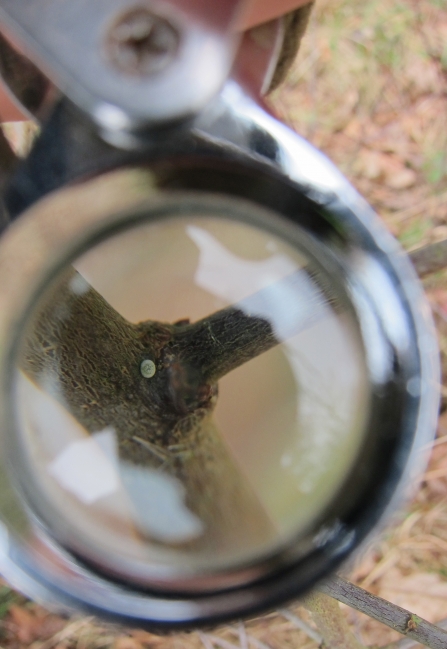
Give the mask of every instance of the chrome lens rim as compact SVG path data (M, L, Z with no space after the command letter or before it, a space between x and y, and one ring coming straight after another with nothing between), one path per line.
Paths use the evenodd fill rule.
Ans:
M360 322L361 300L367 296L380 328L397 359L400 372L397 382L383 376L381 388L399 383L399 395L407 395L399 417L400 430L395 439L393 458L388 463L375 492L351 508L343 524L320 529L320 541L314 542L308 556L297 558L295 547L287 548L273 570L241 570L236 581L222 579L205 592L173 588L169 594L105 574L79 561L48 536L26 504L17 495L4 470L9 458L2 452L3 476L6 481L2 509L2 540L0 570L17 587L38 600L71 609L77 608L125 623L159 629L191 627L201 623L209 624L262 611L300 594L335 569L362 541L402 494L402 488L421 460L420 449L432 438L438 405L437 389L439 370L433 327L421 287L409 262L369 208L327 160L298 137L273 121L269 131L282 155L283 164L277 169L248 157L236 164L230 155L226 164L220 159L215 172L216 183L228 198L243 196L244 170L267 180L309 204L326 229L319 232L317 220L305 222L312 237L319 237L333 254L340 254L330 235L341 232L347 246L344 254L344 267L349 269L349 286ZM10 349L10 340L38 283L36 272L46 267L48 254L56 247L66 255L73 255L73 239L86 240L96 228L104 226L111 211L119 207L129 213L144 197L129 186L130 169L112 172L44 199L20 218L0 243L0 266L3 276L10 271L12 280L4 290L9 294L8 311L0 330L2 349ZM93 207L88 215L66 225L60 233L52 230L51 212L61 208L60 198L72 209L94 195L100 183L111 179L124 197L122 206L116 193L100 210ZM172 169L171 181L179 183L183 191L201 192L203 183L209 184L208 167L197 159L198 174L191 174L181 160ZM2 352L2 412L9 413L11 357ZM38 240L35 258L25 267L19 253L25 240L34 233ZM39 542L45 544L45 557L32 549L30 529L38 530ZM11 506L19 509L21 516L12 526L9 521ZM294 159L310 177L304 179L293 168ZM402 325L411 344L401 346ZM374 357L373 353L368 359L370 374L374 379ZM401 329L392 329L398 309ZM282 209L282 216L293 221L289 211ZM240 173L240 183L228 182ZM3 437L11 424L3 422ZM371 424L377 428L384 424L383 420ZM326 187L320 184L323 170ZM363 322L366 341L368 324ZM283 129L290 141L285 143Z

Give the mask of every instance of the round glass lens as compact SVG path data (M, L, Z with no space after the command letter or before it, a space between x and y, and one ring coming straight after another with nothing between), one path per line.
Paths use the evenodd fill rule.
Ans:
M38 299L22 336L14 381L15 407L21 452L25 458L28 497L57 538L83 558L142 579L200 575L253 562L302 535L331 506L354 463L362 443L368 411L368 391L361 338L355 318L331 284L337 281L300 242L287 241L263 227L214 216L187 216L140 222L114 233L79 256L52 281Z

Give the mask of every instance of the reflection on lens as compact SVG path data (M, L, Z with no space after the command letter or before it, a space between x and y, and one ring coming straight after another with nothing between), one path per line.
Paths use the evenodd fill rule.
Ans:
M362 441L368 399L362 349L356 321L333 286L335 281L313 257L259 227L214 217L173 218L133 226L94 246L63 271L40 297L23 337L15 381L16 408L22 449L27 461L29 498L56 535L85 558L119 567L132 561L148 575L189 573L198 575L265 556L292 538L298 538L332 503L353 464Z

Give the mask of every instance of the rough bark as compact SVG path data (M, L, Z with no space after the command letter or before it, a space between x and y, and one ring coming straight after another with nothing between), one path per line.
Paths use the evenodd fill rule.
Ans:
M208 549L242 550L242 546L253 551L275 540L276 530L240 468L236 464L211 418L218 394L217 381L224 375L316 321L327 313L328 303L340 309L337 297L326 287L316 290L309 270L302 269L240 302L192 324L187 319L173 324L151 321L133 324L126 320L75 271L71 269L42 306L30 327L23 358L23 370L39 385L51 390L54 395L91 434L113 425L117 438L122 461L161 469L180 480L186 491L186 504L203 522L207 531L198 542ZM148 379L141 374L141 363L146 360L154 363L156 373ZM298 291L304 295L303 303L296 299Z
M180 480L186 491L186 504L205 524L206 532L198 543L208 550L237 552L243 548L258 547L275 539L275 529L244 475L231 456L212 420L212 413L217 397L216 379L237 365L233 355L230 363L222 352L228 342L235 345L241 337L239 363L247 361L247 354L254 356L253 344L263 336L264 344L259 347L258 353L277 343L267 322L257 318L248 319L241 313L242 332L237 325L237 308L226 309L210 323L208 318L191 325L186 320L173 325L149 321L138 324L129 323L73 270L51 295L32 322L24 351L22 368L36 384L51 389L52 393L91 434L112 425L117 435L120 456L123 461L161 469ZM156 371L153 377L145 379L140 370L141 362L148 359L155 363ZM209 362L216 350L216 358Z

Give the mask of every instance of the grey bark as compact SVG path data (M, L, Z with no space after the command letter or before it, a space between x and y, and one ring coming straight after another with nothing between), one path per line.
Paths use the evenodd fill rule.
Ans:
M318 587L318 591L346 604L351 607L386 625L404 635L432 649L447 649L447 632L414 614L355 585L338 576L335 576Z

